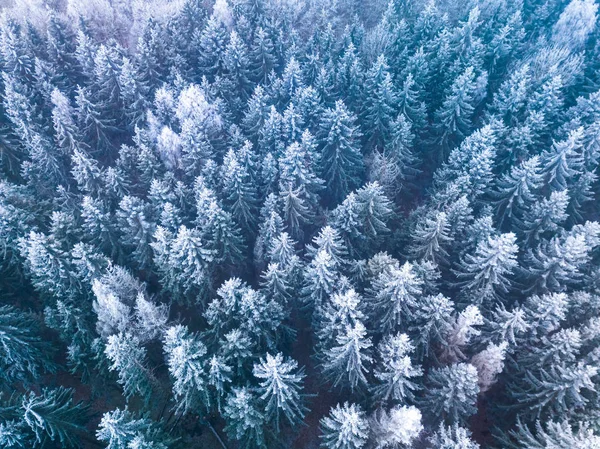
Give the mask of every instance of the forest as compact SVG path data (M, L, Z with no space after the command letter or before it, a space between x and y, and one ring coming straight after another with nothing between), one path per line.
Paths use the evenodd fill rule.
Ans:
M19 449L600 449L600 30L596 0L10 0L0 8L0 448Z

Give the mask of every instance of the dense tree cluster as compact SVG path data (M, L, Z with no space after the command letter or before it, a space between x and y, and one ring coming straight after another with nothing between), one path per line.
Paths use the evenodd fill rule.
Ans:
M22 0L2 12L0 28L0 444L4 448L66 448L153 449L208 447L260 449L286 447L341 449L599 448L600 436L600 34L596 0L371 0L236 0L156 2L135 2L68 2L23 13Z

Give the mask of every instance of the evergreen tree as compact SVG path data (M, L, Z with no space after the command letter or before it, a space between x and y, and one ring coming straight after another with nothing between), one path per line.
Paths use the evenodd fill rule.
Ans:
M164 350L166 355L169 372L174 380L173 389L175 397L178 403L178 408L183 412L205 408L209 408L208 385L204 357L207 352L206 348L198 338L181 325L170 327L165 333L164 340Z
M301 391L304 376L302 368L296 372L298 366L296 361L291 359L285 360L281 353L274 356L267 354L265 359L261 359L259 363L254 365L253 376L261 380L258 391L261 400L265 405L265 418L270 419L275 418L275 427L279 431L280 413L284 415L292 425L302 420L307 410L302 403Z
M510 282L508 276L512 274L517 267L516 254L518 250L516 243L516 237L512 232L495 237L490 237L485 241L479 242L474 255L466 255L460 266L457 277L463 280L461 284L466 294L475 301L481 302L497 298L499 294L509 292Z
M250 174L244 164L239 160L238 156L233 150L229 150L224 159L222 168L223 192L226 197L228 203L231 204L231 211L233 215L246 231L250 231L254 229L256 217L256 211L257 195L256 190L251 178Z
M105 354L111 363L110 370L118 372L118 382L122 385L125 398L129 399L134 395L139 395L148 403L152 394L152 389L153 377L149 369L146 365L146 350L140 344L136 337L128 333L113 334L109 338L105 349Z
M475 367L465 362L453 365L434 369L428 374L426 383L427 387L423 402L423 406L428 409L432 416L437 420L444 420L454 423L459 423L477 412L476 402L479 391L477 371Z
M432 449L436 448L443 449L454 449L458 448L463 449L480 449L479 444L473 441L470 437L470 432L466 429L455 424L455 425L446 427L442 423L438 430L430 439L430 448Z
M375 439L377 448L389 448L401 446L410 447L417 438L423 429L421 422L421 412L414 406L409 407L405 406L400 407L398 406L391 409L389 413L384 410L380 410L371 420L371 431Z
M384 331L389 332L396 328L405 321L410 320L412 316L413 310L417 305L419 296L422 294L422 286L423 282L415 272L411 263L407 262L401 266L396 261L395 263L381 271L373 281L370 290L373 305L375 310L373 315L377 317L377 323Z
M225 429L230 436L239 441L243 447L253 447L262 448L267 446L265 444L263 427L265 423L265 417L259 410L258 400L254 394L245 386L240 388L234 388L228 396L224 407L223 414L227 421L227 425Z
M552 149L543 153L542 158L542 164L543 168L542 173L546 178L546 182L556 189L561 190L569 187L573 181L574 177L579 175L583 168L582 146L583 128L578 128L570 133L567 139L563 141L553 143Z
M382 147L389 141L391 132L391 124L395 116L397 100L389 69L383 55L381 55L366 74L364 95L365 99L363 107L362 115L364 126L364 135L368 137L370 147Z
M337 101L334 109L328 109L324 112L318 135L320 145L320 157L318 164L320 175L326 182L328 195L333 202L337 202L347 195L351 189L358 185L362 170L362 162L358 145L359 131L354 123L355 119L342 102Z
M321 419L321 423L323 446L329 449L359 449L365 446L367 442L369 430L369 425L364 412L359 405L346 402L342 406L338 405L330 410L330 414Z
M475 102L474 97L476 89L475 78L475 73L473 67L467 67L464 72L457 77L453 83L440 109L436 111L435 127L439 136L439 141L442 145L446 146L454 144L469 134L471 127L471 117L474 111Z
M422 370L418 367L413 366L408 354L412 352L414 349L407 335L398 333L394 335L387 335L379 344L377 348L378 356L378 363L375 369L374 374L380 384L375 387L373 391L376 397L383 401L395 401L402 402L406 399L413 399L413 395L412 391L418 388L417 384L410 379L422 375Z
M63 447L78 447L80 443L80 436L85 433L84 425L88 408L80 403L75 403L73 399L73 390L60 387L55 389L43 389L40 395L32 392L22 397L22 405L23 421L34 434L36 443L42 446L55 443Z
M164 435L152 422L149 418L145 417L136 418L133 414L126 409L122 410L118 409L104 413L100 422L96 435L98 440L106 443L106 449L122 449L139 448L166 449L169 440Z
M367 337L365 326L359 320L352 326L347 326L341 334L337 336L335 344L325 353L325 359L322 365L323 372L327 378L333 382L333 386L349 387L351 391L362 389L367 383L366 375L372 360L370 352L372 346L371 339Z
M429 260L433 262L446 262L449 255L447 251L444 247L449 245L453 240L450 235L450 231L446 212L436 212L428 216L424 217L423 221L418 223L412 236L412 243L408 250L413 257Z
M34 316L22 312L9 305L5 305L0 308L0 322L2 351L0 361L2 368L2 378L7 382L17 379L21 380L34 379L44 371L53 371L55 367L47 355L50 349L39 333L39 324Z

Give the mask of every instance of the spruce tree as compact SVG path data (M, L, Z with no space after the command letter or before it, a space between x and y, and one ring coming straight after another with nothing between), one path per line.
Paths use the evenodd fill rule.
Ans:
M321 156L318 161L319 172L322 179L326 181L328 195L333 203L341 201L349 192L352 188L356 187L359 183L363 167L358 144L360 134L355 124L355 118L347 109L342 101L337 101L334 109L328 109L324 112L323 117L317 137L319 142Z
M331 409L329 415L321 419L321 428L322 433L321 437L323 441L322 445L328 449L361 449L366 445L369 431L369 425L364 412L359 405L346 402L342 405L339 404Z
M283 414L292 426L302 420L307 411L303 404L302 387L304 375L302 369L298 370L298 363L292 359L285 360L280 352L274 356L268 353L266 357L253 366L253 376L260 380L258 391L261 400L264 404L265 411L264 415L266 419L275 419L275 428L279 431L280 414Z

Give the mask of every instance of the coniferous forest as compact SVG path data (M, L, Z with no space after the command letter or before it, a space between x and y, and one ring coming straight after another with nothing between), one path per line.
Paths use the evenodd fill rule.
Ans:
M0 448L222 449L599 449L600 445L600 31L597 0L89 0L14 0L3 5L0 27Z

